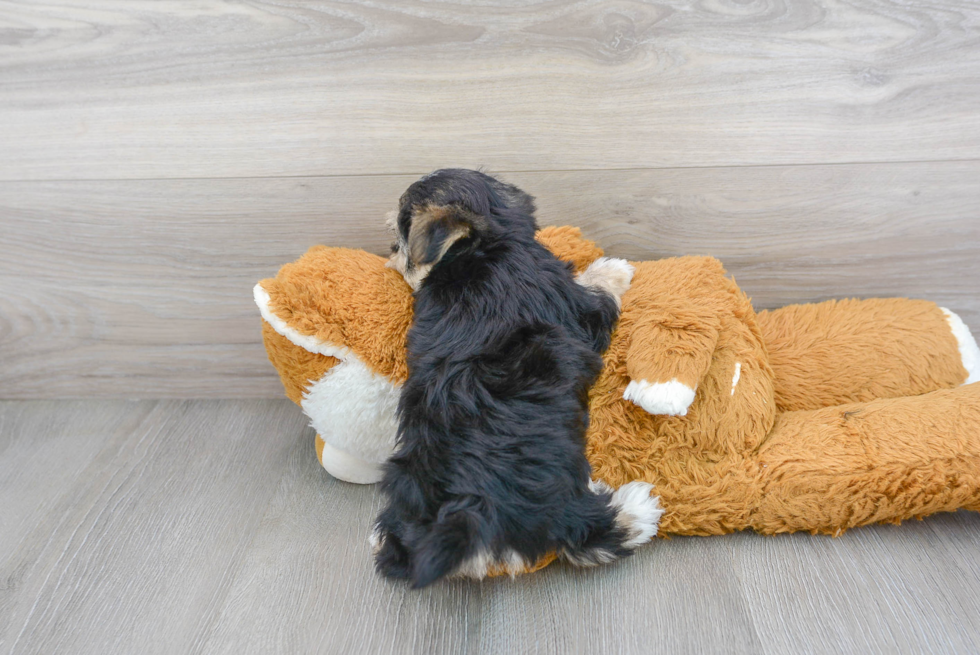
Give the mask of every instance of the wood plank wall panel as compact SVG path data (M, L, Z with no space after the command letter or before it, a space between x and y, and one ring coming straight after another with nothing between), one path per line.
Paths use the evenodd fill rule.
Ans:
M260 344L258 315L251 301L251 285L317 243L366 248L380 254L388 247L381 219L413 176L314 177L310 178L0 182L0 362L0 397L277 397L282 390ZM504 176L539 197L541 224L576 224L615 256L642 259L684 254L714 254L722 259L759 308L843 296L902 295L935 299L960 313L974 331L980 330L980 184L980 161L906 164L748 167L698 169L509 173Z
M632 0L429 2L420 0L239 2L24 0L0 5L0 180L232 177L417 173L439 166L488 164L498 170L551 170L980 159L980 121L977 116L980 75L980 3L955 0L929 2L724 0Z

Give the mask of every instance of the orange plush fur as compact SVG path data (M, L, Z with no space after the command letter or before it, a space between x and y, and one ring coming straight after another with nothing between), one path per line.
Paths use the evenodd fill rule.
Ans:
M595 477L616 487L633 480L652 482L665 510L659 534L712 535L750 528L768 534L801 530L833 534L871 522L894 521L962 508L980 509L980 384L960 385L968 378L959 345L942 310L930 302L899 299L833 301L758 312L716 260L706 257L682 257L634 263L635 271L600 377L591 392L587 451ZM257 287L257 300L263 308L265 344L289 397L298 403L345 358L362 362L374 382L396 389L407 377L404 342L411 319L411 290L398 274L384 267L385 259L362 251L317 247ZM603 253L574 227L542 229L538 239L580 272ZM652 414L637 403L676 393L693 395L693 402L674 415Z

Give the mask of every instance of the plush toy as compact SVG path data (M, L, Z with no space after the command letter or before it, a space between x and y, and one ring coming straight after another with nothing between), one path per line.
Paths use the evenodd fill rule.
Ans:
M980 383L980 349L958 316L927 301L897 299L843 300L757 312L717 260L707 257L683 257L636 263L631 287L622 298L622 313L599 379L591 390L587 451L594 477L616 487L636 479L652 483L665 511L659 534L712 535L750 528L768 534L802 530L836 535L849 528L875 522L900 520L959 508L980 509ZM317 432L317 454L328 473L349 482L370 483L380 480L380 466L394 448L399 387L407 377L404 343L411 321L412 299L410 287L376 255L351 249L317 247L255 287L266 348L290 399L301 405ZM604 253L575 228L542 229L538 239L580 272Z

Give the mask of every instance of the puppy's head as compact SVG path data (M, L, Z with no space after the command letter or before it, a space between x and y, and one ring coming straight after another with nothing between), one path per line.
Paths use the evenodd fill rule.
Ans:
M450 255L454 256L488 239L509 234L533 237L536 227L533 214L535 208L532 197L513 185L506 184L482 172L463 169L442 169L425 176L410 186L400 199L398 210L388 215L388 225L395 237L388 266L400 272L413 289L417 289L433 267Z
M444 258L453 246L473 239L485 223L481 216L458 206L426 203L411 206L389 214L388 225L395 234L395 240L387 266L398 271L413 289L417 290L424 279L435 265Z

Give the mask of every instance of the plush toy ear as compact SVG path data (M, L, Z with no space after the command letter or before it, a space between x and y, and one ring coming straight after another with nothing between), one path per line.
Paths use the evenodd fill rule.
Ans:
M438 262L455 243L474 234L485 222L484 218L464 208L454 205L444 206L428 205L414 211L407 241L408 255L415 267L430 266Z

